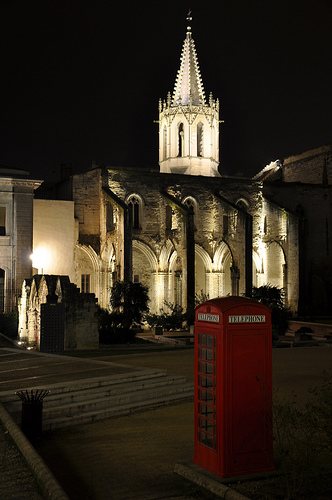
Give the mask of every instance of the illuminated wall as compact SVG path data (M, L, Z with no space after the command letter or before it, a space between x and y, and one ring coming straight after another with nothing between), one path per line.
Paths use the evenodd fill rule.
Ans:
M68 275L72 282L76 282L74 259L74 249L76 241L74 211L74 202L68 201L34 199L33 235L33 250L32 257L33 267L36 274Z

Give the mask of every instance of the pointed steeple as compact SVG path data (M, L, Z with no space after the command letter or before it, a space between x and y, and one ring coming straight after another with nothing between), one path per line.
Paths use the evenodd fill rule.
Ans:
M180 68L177 75L172 98L169 92L167 96L167 100L159 103L159 158L160 172L190 175L219 176L218 168L219 162L219 101L213 99L211 93L208 102L206 100L194 42L191 32L191 28L188 24L182 50ZM188 23L192 20L190 11L187 18Z
M205 96L203 84L199 68L197 55L194 41L192 37L191 26L187 25L187 30L186 37L184 41L181 56L181 61L180 68L178 72L173 93L172 106L176 106L180 104L185 105L189 105L191 100L191 105L196 105L205 104ZM188 22L192 21L191 12L189 11L187 19Z

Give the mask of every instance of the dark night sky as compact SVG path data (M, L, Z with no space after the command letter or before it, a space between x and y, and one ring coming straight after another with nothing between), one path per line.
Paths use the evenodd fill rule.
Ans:
M0 0L1 78L1 111L0 164L30 170L33 178L52 180L54 170L57 181L61 163L71 163L75 171L89 168L93 159L99 164L158 168L158 109L159 98L165 99L168 91L172 93L186 31L186 15L190 6L193 13L192 29L206 95L210 93L219 98L221 107L220 118L226 121L220 126L221 174L234 175L241 171L250 177L268 163L332 141L332 0L199 0L155 1L71 0Z

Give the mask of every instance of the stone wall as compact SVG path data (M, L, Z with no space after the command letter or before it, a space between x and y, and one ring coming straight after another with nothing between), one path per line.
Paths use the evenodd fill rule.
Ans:
M332 186L314 185L295 183L283 183L281 187L280 183L265 183L264 188L265 195L279 205L285 207L290 213L297 214L299 234L295 232L296 225L291 226L292 230L290 242L294 249L298 249L300 264L298 268L298 276L294 274L296 270L294 265L289 266L289 280L293 287L298 279L300 297L299 314L304 315L330 314L332 309L332 230L331 226L332 216Z
M33 235L33 241L34 257L33 262L37 273L55 275L68 275L71 281L75 281L74 251L77 235L75 234L74 201L34 199L34 213L33 222L34 226Z
M284 182L297 182L313 184L332 185L332 145L328 144L305 152L301 154L292 156L284 160L282 169Z
M64 350L87 349L99 348L99 343L98 324L96 315L97 309L96 300L94 294L81 294L75 285L70 282L68 276L62 276L36 275L30 280L25 280L22 289L22 293L19 304L19 337L22 341L26 341L31 345L36 345L38 349L40 345L41 305L47 303L47 297L51 296L55 296L56 301L64 305L65 312L64 339Z

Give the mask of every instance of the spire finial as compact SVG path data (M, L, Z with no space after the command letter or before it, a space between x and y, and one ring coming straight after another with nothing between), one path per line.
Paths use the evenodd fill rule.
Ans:
M191 31L191 27L190 24L192 20L192 11L189 9L186 19L189 25L187 27L187 33Z

